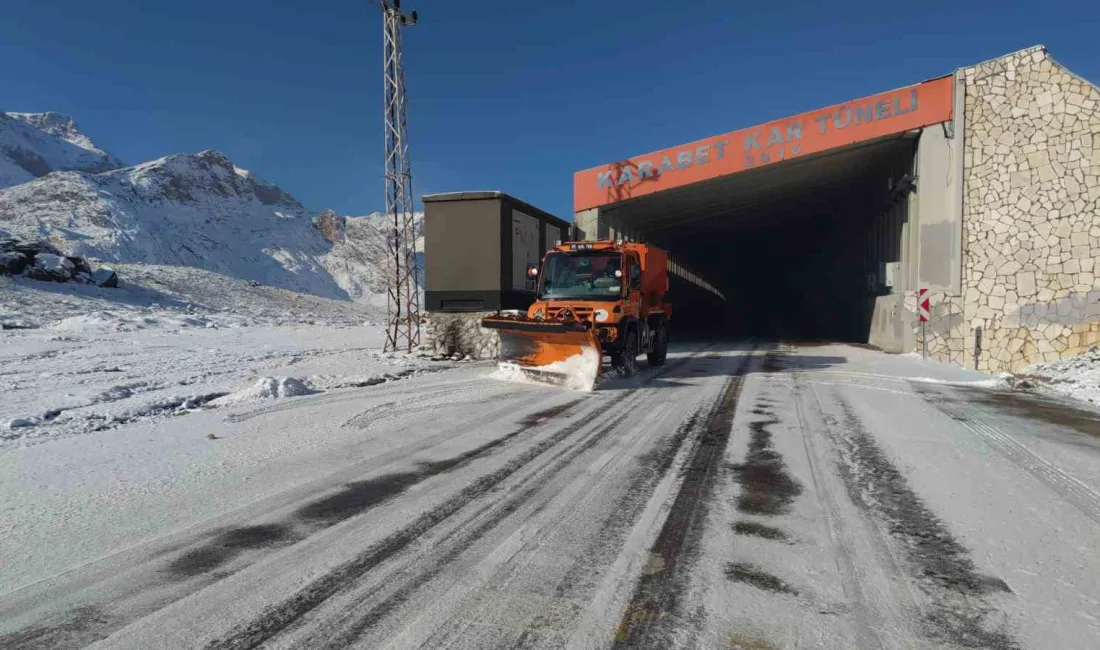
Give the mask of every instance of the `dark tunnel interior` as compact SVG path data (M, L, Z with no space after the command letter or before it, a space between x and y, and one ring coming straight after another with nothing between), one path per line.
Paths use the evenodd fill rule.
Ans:
M724 302L680 279L672 279L673 325L679 338L750 336L791 340L822 340L867 343L876 296L887 292L880 275L881 263L900 260L901 227L905 222L917 140L912 138L896 137L839 152L793 160L692 186L667 197L647 196L622 206L616 217L647 240L666 250L725 294Z
M764 227L702 240L692 250L692 260L697 253L701 258L692 267L718 287L727 299L723 302L697 295L679 305L676 321L679 332L716 333L712 327L697 327L709 319L716 321L718 331L728 336L755 336L771 338L865 342L869 331L873 297L869 296L864 261L866 232L869 226L868 215L849 206L838 206L836 213L816 213L808 219L787 221L783 227Z

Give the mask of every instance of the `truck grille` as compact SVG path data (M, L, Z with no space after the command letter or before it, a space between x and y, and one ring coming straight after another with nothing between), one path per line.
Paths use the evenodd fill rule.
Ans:
M594 311L592 307L569 307L576 316L578 320L592 320L593 311ZM563 308L550 309L547 316L551 319L557 319L562 309Z

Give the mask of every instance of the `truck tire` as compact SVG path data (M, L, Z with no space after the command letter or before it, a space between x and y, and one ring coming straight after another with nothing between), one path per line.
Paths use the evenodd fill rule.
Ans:
M647 353L648 362L650 366L664 366L667 355L668 337L666 327L661 326L658 330L655 336L655 340L652 347L652 350Z
M622 347L618 354L614 355L611 360L612 365L621 376L628 377L634 375L637 370L637 365L638 345L636 332L629 330L624 339Z

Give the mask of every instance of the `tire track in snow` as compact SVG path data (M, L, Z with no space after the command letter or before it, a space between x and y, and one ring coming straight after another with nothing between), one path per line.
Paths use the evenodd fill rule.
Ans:
M750 438L744 462L730 466L741 489L736 508L742 513L759 516L776 516L788 513L792 503L802 492L802 486L789 472L782 455L775 449L771 427L781 423L771 407L772 401L762 399L753 407L752 414L767 419L751 421L748 425ZM768 352L763 359L761 371L768 375L780 370L780 359L777 352Z
M616 631L614 648L666 647L667 627L672 619L679 615L679 595L688 579L691 560L698 550L699 540L706 523L706 500L714 491L717 471L730 439L734 415L743 385L745 371L752 358L750 353L746 353L739 366L726 381L719 398L706 418L703 431L684 469L684 477L667 518L650 550L651 567L640 577Z
M608 601L598 595L606 581L626 572L616 569L617 560L644 550L648 544L630 544L630 539L646 509L666 501L669 491L657 493L678 459L681 466L702 428L701 422L714 403L714 397L693 405L672 429L652 427L652 423L661 423L683 400L664 402L655 400L665 388L648 388L640 401L655 404L644 416L646 422L620 438L584 470L585 481L574 480L562 492L567 498L551 516L553 530L542 532L549 521L524 526L531 541L498 569L490 588L494 594L509 594L520 601L547 603L535 613L521 605L496 607L490 602L463 619L463 627L455 634L433 636L425 645L436 646L471 642L464 630L477 627L476 621L506 618L510 623L499 645L514 647L557 647L568 642L562 636L567 630L575 635L584 624L583 614L593 612L592 603ZM542 564L547 556L555 557L562 547L575 549L550 568Z
M545 422L568 411L584 400L579 399L527 416L516 430L445 460L419 462L413 470L386 474L379 477L348 483L339 491L301 506L294 513L292 521L283 523L235 528L219 535L202 547L188 551L169 565L169 573L185 578L210 571L227 562L241 551L251 548L269 548L298 541L310 535L393 500L416 485L432 477L454 470L503 446L520 435Z
M554 474L561 471L621 426L630 415L629 411L618 416L597 430L586 439L554 458L553 465L548 469L530 474L517 486L513 488L508 498L491 506L478 514L470 523L459 528L442 553L428 562L418 564L416 575L376 605L363 612L355 608L354 620L344 624L340 631L321 642L311 638L308 646L333 650L347 647L358 641L362 635L407 601L414 592L434 579L452 562L469 549L487 533L526 504L544 487L544 483ZM542 510L546 503L537 505L532 515ZM331 622L326 622L326 633L332 628Z
M78 568L74 580L62 586L60 576L41 585L55 596L34 596L37 589L26 587L0 600L0 612L13 616L19 613L19 600L12 598L22 592L27 600L55 601L72 593L76 600L58 613L49 614L47 622L37 622L11 635L0 635L0 647L7 647L8 639L22 639L29 630L48 636L58 629L77 646L99 639L190 594L226 578L260 560L265 555L302 540L345 519L382 505L430 476L453 469L502 446L525 431L548 422L585 399L581 398L531 414L520 420L516 431L445 460L420 462L410 471L386 474L368 479L346 480L335 490L305 486L295 490L292 496L277 495L250 516L237 517L235 521L180 543L166 539L154 540L138 548L120 552L96 564L92 576L85 577ZM436 435L400 451L407 457L480 427L480 419ZM526 398L482 416L491 420L502 418L540 397L533 392ZM371 464L382 466L404 459L393 452ZM150 603L141 601L141 593L152 585L159 592ZM273 519L269 513L285 510L288 505L295 509L288 517ZM96 597L101 591L115 594L110 605ZM126 573L140 576L135 581L121 585L116 581L128 579ZM105 615L86 617L89 607ZM80 590L94 590L90 599L80 594ZM302 498L320 491L324 497ZM506 397L522 397L525 393L511 393ZM340 474L355 477L350 470Z
M357 391L347 392L342 391L338 393L327 393L316 396L299 399L287 403L268 406L226 416L225 421L235 423L243 422L258 417L288 410L333 404L348 401L363 400L363 394ZM384 397L406 395L412 393L418 393L429 390L439 384L430 384L426 386L419 386L383 392L377 389L371 396ZM410 377L441 372L448 369L413 369L402 375L393 375L392 379L383 380L380 384L393 383ZM476 385L482 383L484 379L479 378L453 382L442 382L442 386L451 386L453 390L460 390L459 386L469 386L471 390Z
M761 373L765 376L764 387L751 412L753 416L765 417L748 422L749 438L743 462L729 465L740 488L736 503L737 512L756 517L776 517L790 513L794 500L803 493L803 486L790 472L782 453L776 449L772 428L782 422L775 412L777 401L770 395L777 386L776 373L784 369L785 352L767 351L760 366ZM798 597L801 592L783 580L757 565L741 561L726 563L724 573L728 580L749 585L764 591ZM743 520L733 524L733 531L749 530L761 538L783 538L783 530L762 526L758 522Z
M475 394L472 400L460 398L452 400L440 400L455 395L467 395L475 392L476 385L462 385L460 386L431 392L420 395L407 396L374 405L350 418L341 426L359 429L367 429L382 420L400 416L426 403L430 403L432 408L457 405L471 401L486 401L484 395ZM490 395L489 400L494 399Z
M592 423L582 419L558 430L498 469L475 480L454 496L416 518L411 524L399 530L366 549L355 557L312 581L291 597L279 604L267 607L259 617L244 625L238 626L221 639L214 640L205 647L211 650L232 650L255 647L273 638L295 624L334 595L354 586L359 578L403 550L421 536L516 473L536 458Z
M839 492L846 490L838 475L822 467L830 458L830 453L824 449L819 438L810 423L823 421L825 417L816 395L808 384L820 384L799 373L795 373L794 395L796 408L816 497L823 513L828 536L833 545L843 593L850 602L855 637L860 648L885 648L904 647L906 643L897 633L906 628L898 616L898 596L886 600L882 597L888 590L876 590L874 583L865 577L874 567L865 562L856 563L862 549L873 557L877 541L882 547L882 540L875 533L862 533L848 524L841 509ZM889 569L896 574L896 567L891 561ZM903 595L905 606L912 603ZM887 552L884 557L892 561L892 556ZM879 591L874 598L869 591Z
M641 374L635 378L642 383L623 394L614 395L603 404L595 407L599 415L588 423L594 428L570 446L554 448L554 453L540 462L541 467L523 473L515 484L509 485L507 499L483 505L463 522L452 525L453 530L435 542L443 559L421 558L405 582L391 585L391 578L380 578L377 582L381 587L380 591L371 586L366 597L341 606L340 622L335 622L330 615L323 619L326 634L309 636L304 640L294 638L293 643L311 646L343 647L356 641L410 599L414 593L437 577L445 568L502 521L528 504L533 496L544 490L547 483L622 425L625 419L635 412L635 404L644 402L656 388L648 387L649 382L695 359L706 350L709 346L652 372ZM548 505L548 500L534 506L534 510L526 515L529 520ZM339 625L346 626L334 637L327 633ZM600 420L615 417L607 426L596 428ZM491 517L487 524L480 520L485 517ZM519 496L515 496L516 491L523 489ZM494 516L502 510L503 516Z
M688 417L698 399L675 399L664 397L667 387L649 385L634 402L653 405L644 410L643 422L620 425L615 441L601 447L600 456L582 468L573 460L569 468L549 477L528 500L537 499L511 518L520 525L496 530L489 549L481 548L474 557L463 557L463 568L452 569L438 580L436 593L419 596L419 603L432 602L428 609L414 609L412 618L393 622L387 630L374 630L373 643L387 638L388 647L521 646L556 647L568 642L561 635L580 626L593 631L606 628L594 620L613 621L616 615L604 616L595 613L591 604L608 602L605 582L621 575L626 589L630 589L629 570L620 562L649 545L645 534L635 542L637 519L667 500L670 479L668 472L674 462L684 463L685 439L699 431L695 423L702 416ZM679 411L680 425L653 427L673 411ZM666 486L654 504L654 494L662 483ZM708 410L716 397L703 398ZM706 392L722 387L711 382ZM728 363L730 357L715 356Z
M6 597L3 610L30 622L24 631L36 626L44 634L64 629L64 636L78 645L99 639L172 604L182 598L214 584L328 526L324 521L302 522L276 514L298 508L304 498L323 490L332 498L330 514L360 514L355 506L372 507L388 501L395 495L376 501L366 488L353 489L363 473L405 459L471 430L470 426L459 426L373 459L361 468L342 470L335 475L268 498L239 511L224 514L191 527L204 529L198 534L182 531L116 553L109 557L41 582ZM482 417L494 421L524 409L524 405L546 397L546 392L520 389L501 383L501 393L512 404ZM474 388L486 382L480 378L474 380L433 382L406 387L386 387L371 395L415 394L440 385L451 393ZM298 404L278 406L277 410L363 399L363 392L355 391L305 400ZM657 373L645 372L637 378L646 383L702 353L698 350L668 364ZM104 617L83 616L88 606L101 606L104 593L113 593ZM555 417L554 408L526 418L520 423L532 427ZM401 491L410 487L401 480L376 487ZM429 461L418 468L462 462L453 458L442 461ZM328 486L341 485L335 492Z
M581 594L589 594L597 589L602 576L594 568L612 565L629 537L633 523L641 516L658 484L669 470L683 446L692 436L699 434L699 423L705 409L701 407L690 414L677 428L671 437L661 442L658 448L638 459L637 467L626 478L628 488L612 509L612 515L604 521L599 530L585 546L571 568L555 587L553 598L560 601ZM536 647L540 636L537 630L544 627L537 618L519 637L512 648ZM581 612L584 606L574 601L575 612Z
M1056 494L1094 522L1100 525L1100 492L1055 465L1030 449L1016 438L983 421L983 414L976 408L959 399L949 399L941 392L920 387L914 387L925 400L950 417L961 426L982 439L992 448L1014 464L1026 471Z
M936 642L955 644L963 647L1009 649L1020 648L1015 639L1005 630L992 628L988 619L995 609L985 600L988 593L1011 591L1003 581L979 574L967 550L953 536L943 521L932 512L910 487L906 478L881 449L848 402L839 395L834 395L843 415L843 422L826 416L830 435L840 454L839 469L851 501L878 525L899 546L904 559L903 566L930 600L922 613L923 626L918 632Z
M621 408L630 413L629 405L641 398L645 384L664 375L706 352L712 346L708 345L653 372L641 377L642 384L622 394L614 395L595 408L602 409L596 421L581 419L560 429L496 470L475 480L450 499L417 517L411 524L379 541L347 561L315 579L289 598L278 604L266 607L261 614L249 622L237 625L225 635L205 645L208 650L224 650L256 647L304 623L303 619L335 595L353 588L362 577L381 564L404 550L413 542L518 472L535 459L587 427L598 427L598 420L610 418ZM615 427L606 427L601 434L582 444L576 453L583 453ZM551 459L570 453L570 447L558 451Z

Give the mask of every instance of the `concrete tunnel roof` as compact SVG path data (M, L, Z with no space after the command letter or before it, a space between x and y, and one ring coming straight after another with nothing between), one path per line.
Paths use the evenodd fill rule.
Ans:
M857 184L866 181L868 174L882 168L902 150L912 150L915 132L908 132L817 154L791 159L782 164L762 167L624 201L601 208L601 213L637 232L666 241L680 240L702 235L713 236L758 228L765 217L772 227L822 211L842 200L851 203L851 195Z

